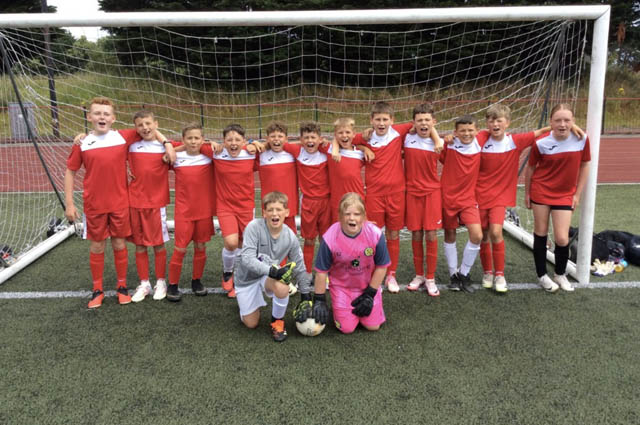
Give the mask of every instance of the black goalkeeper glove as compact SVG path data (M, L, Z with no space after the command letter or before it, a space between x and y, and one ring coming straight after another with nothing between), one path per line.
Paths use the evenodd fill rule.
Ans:
M284 265L286 266L280 267L272 265L269 270L268 277L276 280L281 281L286 284L290 283L292 276L293 270L296 264L295 262L291 262Z
M378 291L370 286L368 286L365 290L362 295L361 295L351 302L351 304L354 308L352 311L353 314L360 317L365 317L370 315L374 304L374 298L377 292Z
M326 326L328 322L329 316L329 312L328 307L326 301L326 294L315 294L313 298L313 316L316 322Z
M295 308L293 312L294 318L296 322L302 323L306 321L310 317L312 313L312 307L311 296L309 293L305 294L301 294L301 300Z

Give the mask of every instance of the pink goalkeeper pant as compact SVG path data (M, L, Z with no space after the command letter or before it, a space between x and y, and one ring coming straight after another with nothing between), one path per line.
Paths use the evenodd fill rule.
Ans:
M350 289L334 285L330 285L330 291L332 303L333 317L337 328L342 332L346 334L352 333L360 322L362 325L372 327L380 325L386 321L385 315L383 310L382 295L380 288L374 298L374 303L372 311L370 315L366 317L359 317L352 313L353 307L350 303L364 292L363 290L355 289Z

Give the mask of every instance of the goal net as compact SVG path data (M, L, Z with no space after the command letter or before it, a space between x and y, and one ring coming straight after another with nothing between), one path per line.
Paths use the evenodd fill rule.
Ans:
M157 13L105 14L75 22L44 15L7 15L0 23L0 40L4 51L0 79L0 159L3 165L0 175L0 245L6 265L17 260L48 237L74 233L63 218L63 181L66 160L74 135L91 130L86 118L88 102L93 96L107 96L116 103L117 121L113 128L132 128L131 116L139 109L150 109L156 114L163 134L177 139L185 122L201 122L209 139L220 140L223 127L231 123L240 123L252 139L265 138L264 128L274 119L288 123L290 136L296 136L300 121L316 120L330 138L334 119L346 116L354 118L359 130L368 127L370 104L383 99L393 105L396 122L410 121L413 107L426 101L434 104L440 133L452 132L456 117L471 113L483 127L486 108L497 102L508 105L512 110L511 132L530 131L547 123L547 110L560 101L574 104L578 125L585 127L590 89L587 83L588 69L586 59L593 29L594 8L574 8L576 17L567 13L567 8L492 8L484 9L361 11L322 12L322 20L297 12L176 14ZM95 42L74 38L57 26L101 25L110 35ZM532 229L531 217L518 209L515 214L526 235ZM82 174L80 170L73 202L81 208ZM512 15L528 9L545 9L545 13ZM51 28L37 28L38 16ZM232 19L249 24L239 29Z

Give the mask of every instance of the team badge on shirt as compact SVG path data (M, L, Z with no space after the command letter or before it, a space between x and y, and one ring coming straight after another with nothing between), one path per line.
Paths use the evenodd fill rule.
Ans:
M368 247L364 250L364 254L367 256L372 256L374 252L373 248L369 247Z
M356 268L359 267L360 264L359 259L353 259L351 263L352 267Z

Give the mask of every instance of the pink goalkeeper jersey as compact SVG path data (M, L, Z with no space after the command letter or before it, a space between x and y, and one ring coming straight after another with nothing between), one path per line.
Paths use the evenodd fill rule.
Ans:
M368 286L375 268L380 267L386 267L390 264L376 265L374 259L377 245L382 235L382 230L370 222L365 222L360 233L354 238L350 238L342 232L340 223L336 222L328 229L322 237L332 254L332 265L329 271L331 285L352 289L363 290Z

